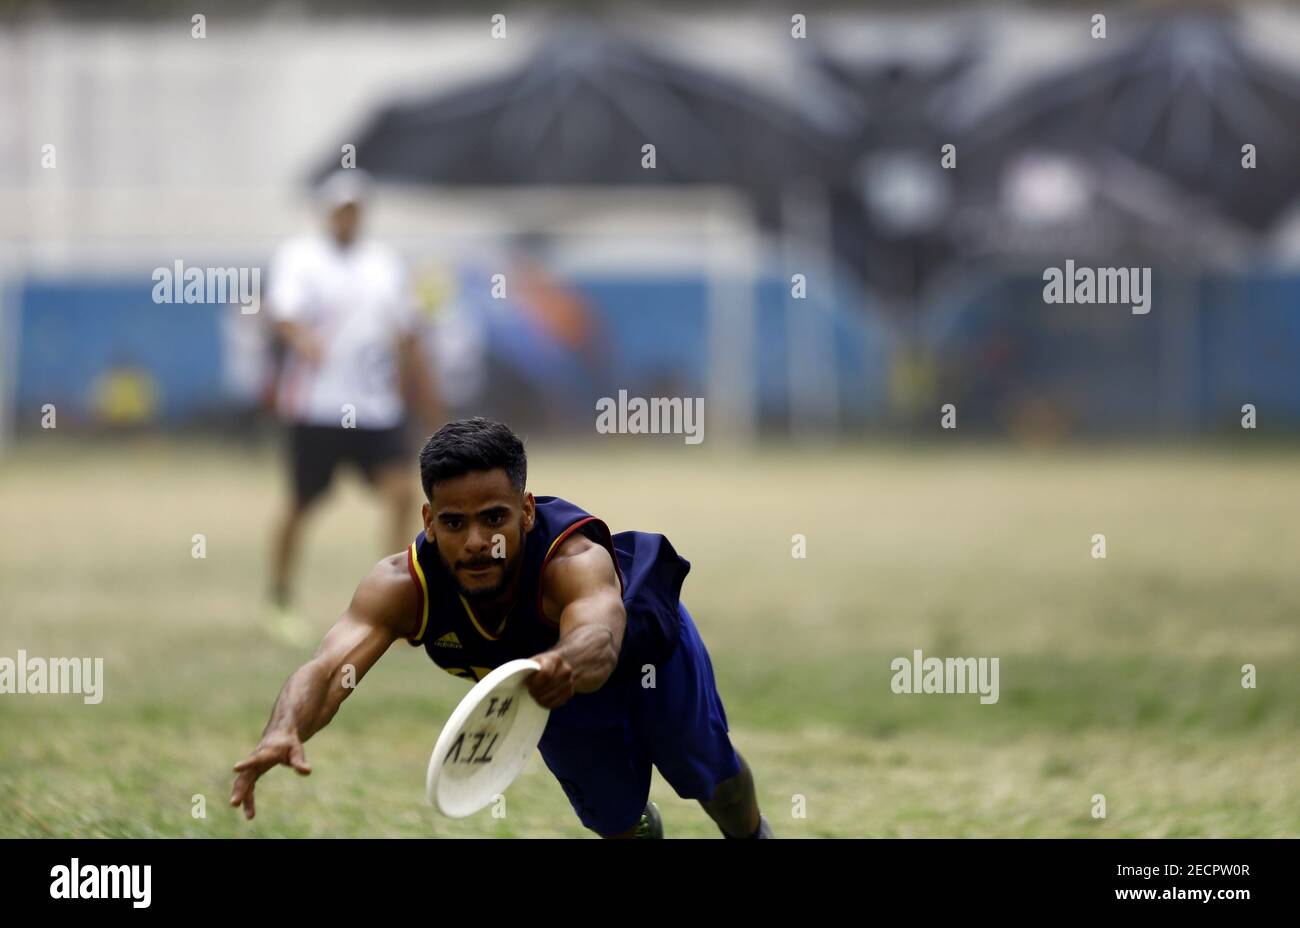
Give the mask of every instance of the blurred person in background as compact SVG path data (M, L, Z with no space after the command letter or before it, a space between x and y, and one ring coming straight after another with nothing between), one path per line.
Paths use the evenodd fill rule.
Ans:
M272 632L297 644L310 640L311 630L292 608L293 576L299 558L304 520L327 491L340 464L355 465L390 514L385 542L392 549L403 547L409 535L413 498L409 466L414 450L406 429L414 417L428 434L441 425L441 412L423 348L408 273L397 253L387 245L359 236L362 213L369 185L367 176L356 170L338 170L319 187L319 199L325 215L325 230L285 242L273 257L268 301L270 318L283 349L274 407L287 432L290 495L275 531L272 556Z

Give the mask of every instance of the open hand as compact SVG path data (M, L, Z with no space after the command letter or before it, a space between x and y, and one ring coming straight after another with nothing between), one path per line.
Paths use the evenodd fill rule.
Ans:
M301 775L310 775L311 769L306 760L303 745L296 733L267 734L250 755L235 765L233 770L238 774L229 803L233 808L243 805L246 819L250 820L255 816L254 797L254 785L258 778L268 770L281 764L291 767Z

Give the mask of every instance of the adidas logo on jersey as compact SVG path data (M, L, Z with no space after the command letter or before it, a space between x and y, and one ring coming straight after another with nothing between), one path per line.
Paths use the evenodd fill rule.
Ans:
M449 631L434 642L434 647L441 647L457 649L461 649L462 645L454 631Z

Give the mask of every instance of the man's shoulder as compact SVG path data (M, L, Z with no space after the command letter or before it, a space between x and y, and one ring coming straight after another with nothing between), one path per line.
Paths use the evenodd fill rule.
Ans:
M603 520L568 500L559 497L537 496L536 501L540 524L548 537L545 563L548 567L556 562L580 556L592 548L605 548L608 530Z
M605 546L597 541L590 533L580 530L576 530L563 535L558 539L548 560L549 567L558 563L584 554L591 549L598 548L604 550Z
M543 561L539 595L539 609L548 622L557 624L564 607L576 598L607 589L621 593L622 583L613 552L595 531L589 535L586 528L599 521L594 519L577 521L556 537Z
M419 601L419 596L408 565L408 552L399 552L383 558L375 564L362 580L358 588L355 599L372 619L385 625L402 635L411 635Z
M409 581L410 577L409 568L409 548L382 558L372 567L371 573L376 576L378 581L387 584L403 580Z

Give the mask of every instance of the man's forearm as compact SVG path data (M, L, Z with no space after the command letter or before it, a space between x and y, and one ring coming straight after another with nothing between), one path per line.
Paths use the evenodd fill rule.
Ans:
M349 690L340 683L331 687L329 669L315 660L300 667L286 682L278 697L270 719L263 733L280 732L294 732L304 742L331 721Z
M560 639L552 650L560 654L574 671L574 692L579 693L590 693L601 688L617 666L618 652L613 631L604 624L588 624L575 629Z

